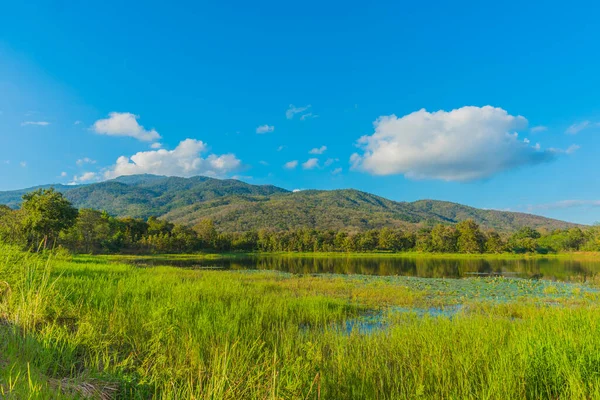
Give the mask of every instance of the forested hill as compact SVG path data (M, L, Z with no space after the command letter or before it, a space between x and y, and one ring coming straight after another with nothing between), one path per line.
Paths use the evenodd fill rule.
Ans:
M115 216L144 218L155 216L186 225L193 225L203 219L212 219L221 231L243 231L262 228L284 230L306 227L319 229L352 230L363 230L388 226L414 229L439 223L453 224L466 219L472 219L483 227L509 232L524 226L552 229L573 227L575 224L528 214L478 209L458 204L440 201L428 200L413 202L397 202L356 190L336 190L326 191L308 190L294 193L271 185L252 185L236 180L222 180L204 177L183 178L148 175L136 175L88 185L73 186L55 185L56 190L61 191L77 208L92 208L107 211ZM0 204L18 207L22 195L36 188L0 193Z

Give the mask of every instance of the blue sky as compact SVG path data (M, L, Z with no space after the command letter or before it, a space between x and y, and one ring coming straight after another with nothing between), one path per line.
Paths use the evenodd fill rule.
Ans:
M0 191L48 183L89 183L123 174L146 172L186 176L198 174L238 178L253 184L273 184L290 189L317 189L356 188L397 200L440 199L481 207L529 212L584 223L600 222L600 185L597 171L600 142L600 85L597 18L600 6L592 2L436 2L424 4L387 1L357 4L342 2L139 2L100 2L33 1L3 3L0 26Z

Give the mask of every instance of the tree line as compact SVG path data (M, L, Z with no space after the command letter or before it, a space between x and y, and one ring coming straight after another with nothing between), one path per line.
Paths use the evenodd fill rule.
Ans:
M484 231L472 220L463 221L455 225L437 225L413 231L391 228L385 228L360 232L351 232L303 228L289 231L256 230L233 233L220 231L211 220L206 219L191 227L175 224L153 217L146 220L131 218L116 218L105 212L91 209L77 210L62 194L51 189L45 190L41 189L23 196L22 208L15 210L0 205L0 240L36 250L61 246L74 252L89 253L186 253L204 251L320 252L364 252L377 251L400 252L412 251L450 253L544 253L568 251L600 251L600 228L594 226L584 230L576 227L564 230L545 231L525 227L510 235L501 234L492 230Z

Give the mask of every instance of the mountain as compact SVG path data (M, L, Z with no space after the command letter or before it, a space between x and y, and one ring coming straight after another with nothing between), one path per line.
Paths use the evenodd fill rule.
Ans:
M371 194L351 189L326 191L312 190L293 192L270 185L254 185L231 179L223 180L199 176L188 178L158 176L154 175L134 175L94 184L76 186L54 185L55 189L63 193L77 207L105 210L114 215L144 218L155 215L176 223L192 225L205 218L211 218L223 231L243 231L263 228L283 230L307 227L322 229L363 230L387 226L414 229L439 223L452 224L471 218L484 228L507 232L514 231L524 226L553 229L577 226L571 223L529 214L479 209L454 203L431 200L424 200L413 202L396 202ZM38 188L49 188L51 184L39 187L16 191L0 192L0 204L17 207L23 194Z

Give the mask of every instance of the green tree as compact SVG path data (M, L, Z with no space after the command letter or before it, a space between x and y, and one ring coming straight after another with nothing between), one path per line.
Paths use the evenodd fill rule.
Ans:
M345 251L346 240L348 236L347 232L339 231L335 236L334 242L334 246L337 251Z
M24 229L23 218L24 213L20 210L13 210L6 206L0 204L0 242L9 243L17 245L26 246L27 244L27 240L26 233Z
M538 239L542 236L541 235L538 231L530 227L523 227L516 232L512 235L512 239Z
M520 253L535 252L539 249L537 240L541 238L541 234L536 230L532 228L528 227L523 227L518 231L513 234L509 240L508 246L510 250L516 253Z
M82 209L79 213L74 229L81 241L83 251L87 253L94 252L101 250L103 242L109 239L110 235L110 228L108 220L104 216L102 212L90 209Z
M194 230L196 231L198 237L202 243L203 246L207 248L215 248L218 237L218 233L215 227L214 222L210 219L204 219L194 226Z
M41 189L24 195L22 207L24 214L24 224L27 230L33 234L36 240L43 239L44 249L48 247L49 242L53 244L60 232L70 228L75 224L78 212L64 196L60 193L51 188L47 190Z
M438 252L451 253L456 252L457 248L457 243L458 235L455 227L438 224L432 229L431 234L431 242L433 251Z
M585 241L585 235L580 228L570 228L567 234L567 240L564 246L569 250L578 250L584 245Z
M485 237L476 223L473 220L469 219L459 223L456 227L458 234L457 248L460 253L483 253L485 246Z
M379 237L379 249L383 250L398 251L401 247L401 232L397 231L386 227L380 230Z
M369 230L369 231L362 233L358 242L358 249L361 251L371 251L375 250L378 246L379 238L379 232L375 230Z
M144 220L128 217L119 219L119 225L118 229L121 231L125 241L126 245L133 245L140 240L143 236L147 234L148 230L148 224Z
M416 250L423 252L427 252L434 251L432 241L432 233L431 229L426 228L422 228L417 232L415 240L415 246Z
M490 231L487 235L485 246L485 251L489 253L501 253L505 251L506 245L499 234L495 231Z
M174 227L173 224L163 220L159 220L156 216L152 216L147 220L148 227L147 234L152 235L170 233Z

